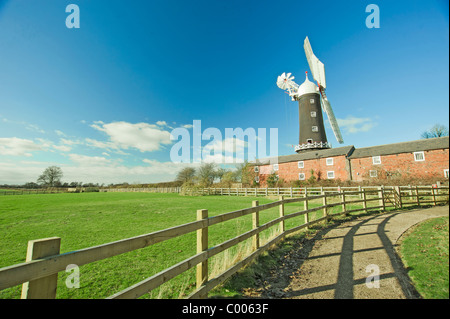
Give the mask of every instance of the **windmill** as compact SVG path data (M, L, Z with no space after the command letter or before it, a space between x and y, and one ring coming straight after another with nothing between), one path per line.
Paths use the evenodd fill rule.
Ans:
M305 38L304 45L305 54L313 77L318 85L316 85L308 79L308 72L306 72L306 78L304 83L300 85L294 82L295 77L290 73L284 73L277 78L277 86L287 92L293 101L299 101L299 121L300 125L299 134L299 144L295 148L296 152L313 149L322 149L331 148L331 144L327 142L323 119L322 110L326 113L330 124L337 141L341 144L344 143L336 118L327 97L325 93L326 87L326 82L324 65L313 53L308 37Z

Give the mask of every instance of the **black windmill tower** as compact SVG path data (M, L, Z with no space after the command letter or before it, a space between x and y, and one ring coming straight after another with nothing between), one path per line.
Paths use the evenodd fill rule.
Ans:
M340 144L344 143L338 124L330 104L325 93L326 83L324 65L313 53L307 36L304 42L305 53L314 79L318 85L316 85L308 79L308 74L306 71L306 80L300 85L294 82L294 77L289 73L283 73L277 80L277 86L282 89L287 91L293 101L298 101L299 105L299 143L295 148L295 152L301 152L307 150L332 148L330 144L327 140L322 110L326 113L336 139Z

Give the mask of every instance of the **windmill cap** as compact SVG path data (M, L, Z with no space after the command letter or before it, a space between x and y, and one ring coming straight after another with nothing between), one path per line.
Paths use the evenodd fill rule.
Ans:
M300 96L307 94L313 93L317 93L318 89L318 87L312 82L308 79L308 74L306 71L306 78L304 82L299 86L298 90L297 95Z

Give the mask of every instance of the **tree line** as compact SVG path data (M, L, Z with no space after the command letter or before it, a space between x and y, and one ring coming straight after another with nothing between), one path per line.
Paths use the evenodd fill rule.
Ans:
M182 186L191 186L210 187L214 184L219 187L230 187L236 183L240 183L244 187L251 187L255 186L255 173L253 169L251 169L248 162L238 164L233 168L228 169L220 167L214 163L202 163L198 168L190 167L186 167L180 170L176 177L176 181L182 182Z

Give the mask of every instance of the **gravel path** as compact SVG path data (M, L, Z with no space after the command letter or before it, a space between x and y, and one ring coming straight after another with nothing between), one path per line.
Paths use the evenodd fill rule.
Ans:
M261 287L248 292L247 297L278 298L297 299L301 298L326 299L412 299L421 297L412 285L401 262L396 250L401 237L408 229L426 219L449 215L449 206L444 206L425 209L415 209L407 211L392 212L362 217L319 232L314 239L304 239L298 243L299 247L284 257L286 261L278 268L273 271L272 276L261 281ZM373 279L366 283L368 277L373 278L378 275L379 281Z

